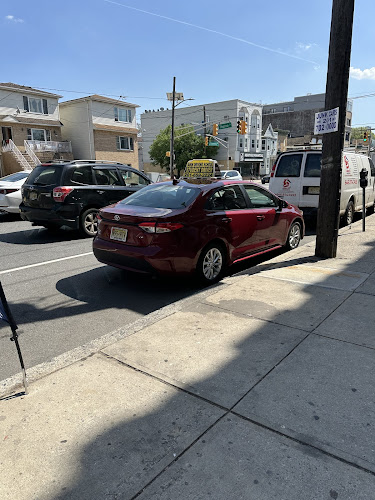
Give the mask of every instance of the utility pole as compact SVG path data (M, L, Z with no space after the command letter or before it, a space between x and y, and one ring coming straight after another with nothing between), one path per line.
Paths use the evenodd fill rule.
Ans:
M203 116L204 122L203 120L204 126L204 144L205 142L204 149L204 153L206 157L206 136L207 132L206 121L206 109L204 105L203 107Z
M317 257L330 258L336 257L339 222L339 218L341 187L341 160L344 141L348 87L352 34L354 7L354 0L333 0L330 39L328 67L325 102L325 110L330 110L339 107L338 132L323 134L323 145L319 205L317 223L317 235L315 253Z
M172 104L172 119L171 130L170 151L170 176L173 181L174 154L174 120L175 100L175 85L176 77L173 77L173 83Z

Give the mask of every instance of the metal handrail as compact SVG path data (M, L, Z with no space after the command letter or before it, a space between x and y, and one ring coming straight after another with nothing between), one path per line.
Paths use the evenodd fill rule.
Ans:
M27 153L35 165L36 166L41 164L40 160L39 159L35 154L31 148L26 140L24 140L24 144L26 153Z
M17 160L21 165L24 170L28 170L32 169L32 167L12 140L13 139L9 139L7 144L2 148L3 152L11 152L16 156Z

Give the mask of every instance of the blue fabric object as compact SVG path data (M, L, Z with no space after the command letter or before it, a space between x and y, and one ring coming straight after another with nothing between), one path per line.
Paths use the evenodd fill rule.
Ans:
M9 320L5 312L4 307L1 301L0 302L0 320L2 320L8 323L9 325Z

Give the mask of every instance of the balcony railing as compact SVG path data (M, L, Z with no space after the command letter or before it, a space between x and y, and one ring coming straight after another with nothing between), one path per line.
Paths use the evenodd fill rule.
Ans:
M25 141L33 152L41 152L50 151L60 153L72 153L71 141L57 142L59 141L43 141L29 140Z

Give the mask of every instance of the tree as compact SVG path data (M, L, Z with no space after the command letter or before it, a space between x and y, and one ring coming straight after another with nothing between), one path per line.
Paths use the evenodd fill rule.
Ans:
M178 177L189 160L199 158L211 158L215 157L218 151L218 146L207 146L205 151L205 145L204 138L195 134L193 126L189 125L182 125L175 128L174 144L175 158L175 165ZM153 164L157 165L169 171L170 162L170 158L166 156L166 152L170 150L170 142L171 126L169 125L159 133L150 147L149 154Z
M364 132L368 130L368 127L355 127L351 129L351 139L355 139L359 140L363 139L364 135ZM372 138L375 138L375 136L373 132L372 134Z

